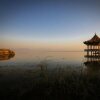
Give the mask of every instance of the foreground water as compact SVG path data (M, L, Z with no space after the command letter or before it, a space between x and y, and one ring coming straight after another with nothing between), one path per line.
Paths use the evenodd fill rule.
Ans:
M99 95L97 91L100 91L100 84L99 86L100 80L100 68L96 66L94 67L88 67L84 65L85 60L84 56L84 52L42 52L24 51L20 52L16 52L16 54L13 58L2 60L0 62L0 97L4 99L1 100L25 100L23 99L27 98L27 100L39 99L40 100L61 100L65 98L66 99L71 100L72 95L73 96L81 98L81 100L86 100L86 98L90 99L90 96L91 98L93 94L95 98L99 100L98 98ZM93 64L96 65L96 63Z
M29 78L35 76L33 75L37 75L37 77L39 72L44 71L48 73L52 73L50 76L54 74L55 74L58 69L62 69L66 72L64 73L70 73L74 71L78 73L87 74L93 75L94 74L99 74L100 72L100 71L99 67L97 67L97 63L93 63L92 68L90 63L86 65L84 64L86 61L86 59L84 57L85 53L83 52L42 52L31 51L24 50L26 51L16 51L16 55L13 57L12 58L6 57L1 60L0 61L0 74L2 77L0 78L2 81L5 80L11 79L13 80L19 77L27 77Z
M6 59L4 57L4 59L0 61L0 73L2 76L2 78L3 79L5 80L9 78L8 77L12 79L16 79L14 77L22 76L20 77L22 77L24 73L24 77L28 77L29 74L31 78L34 71L35 72L40 72L42 70L48 70L48 74L50 72L52 73L56 71L53 71L60 68L64 68L62 69L72 71L74 70L78 72L79 71L84 69L84 52L45 52L23 51L16 51L16 55L12 58ZM4 78L3 76L7 76L5 77Z

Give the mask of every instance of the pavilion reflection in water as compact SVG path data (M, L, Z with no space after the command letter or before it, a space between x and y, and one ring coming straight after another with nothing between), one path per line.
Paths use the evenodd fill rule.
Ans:
M86 61L84 63L86 67L87 73L92 75L96 75L100 74L100 38L95 34L93 38L89 40L84 42L84 44L88 45L87 46L87 50L86 48L85 51L87 54L85 55Z

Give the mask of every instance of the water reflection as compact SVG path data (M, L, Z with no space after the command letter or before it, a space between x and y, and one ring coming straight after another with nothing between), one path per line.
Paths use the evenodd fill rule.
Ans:
M0 61L7 60L8 60L14 57L16 55L12 55L11 54L7 55L0 55Z
M89 75L96 75L97 76L98 75L99 77L100 73L100 56L99 58L97 57L86 57L87 61L86 59L86 63L85 61L84 63L86 67L86 73Z
M84 58L84 52L40 52L36 51L38 52L28 51L22 51L24 52L18 51L14 51L16 52L16 56L12 59L4 61L6 62L1 61L0 64L0 65L4 66L8 66L7 65L14 67L12 66L16 66L17 68L21 66L21 67L25 68L29 68L29 66L36 65L43 61L44 62L49 63L47 64L51 67L49 68L52 68L56 67L57 64L59 64L63 66L63 65L68 66L68 65L73 66L81 66L82 62Z

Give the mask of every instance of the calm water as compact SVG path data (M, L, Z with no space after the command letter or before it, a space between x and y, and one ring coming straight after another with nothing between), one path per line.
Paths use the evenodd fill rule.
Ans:
M84 87L84 77L81 76L83 75L89 75L89 77L92 76L97 75L95 76L100 76L100 67L96 68L97 67L88 67L84 65L84 63L86 60L84 57L84 52L34 52L30 51L30 52L25 51L23 52L16 52L16 55L12 58L9 59L9 57L0 58L0 98L2 97L3 99L1 100L24 100L24 96L26 98L27 96L27 100L33 100L35 97L40 99L42 96L42 99L40 100L49 100L43 98L46 97L50 98L53 92L54 95L52 96L58 97L60 97L59 96L58 92L56 94L56 91L58 91L62 94L62 98L64 96L69 95L69 97L72 97L68 94L68 91L73 94L73 87L75 84L75 88L76 87L74 92L80 94L75 90L79 89L79 91L81 87ZM59 85L56 86L56 84L61 84L59 83L64 83L64 85L60 85L60 91L59 90ZM90 81L87 80L87 76L86 77L87 84L89 84L91 85ZM65 86L65 80L67 85ZM94 88L92 85L93 90L94 92ZM83 86L81 83L81 82L83 82ZM76 85L80 83L81 85ZM65 87L66 88L66 93L65 91ZM95 62L95 64L93 66L97 64ZM79 79L83 79L83 81L81 80ZM63 90L64 92L60 92ZM88 96L86 93L86 97ZM86 88L87 90L87 85ZM74 85L73 83L74 81ZM49 84L49 88L48 86Z
M67 65L76 66L74 65L78 66L77 65L79 66L83 64L84 60L84 52L37 52L27 51L25 52L16 52L16 55L12 58L8 60L1 60L0 63L1 66L7 66L12 67L10 66L20 67L18 66L25 68L27 67L28 69L29 66L38 64L42 62L46 62L49 66L51 64L55 65L58 64L63 65Z
M28 51L24 51L20 52L18 51L14 57L7 60L7 57L6 60L1 60L0 63L0 75L2 76L0 80L3 81L1 80L6 80L10 79L12 80L16 79L16 76L18 80L19 77L27 77L29 78L34 76L35 75L39 76L38 75L38 72L40 72L44 70L48 72L46 73L56 73L56 69L62 68L66 71L72 71L74 70L78 72L78 71L83 70L84 66L84 52L38 52Z
M59 68L63 68L66 71L75 71L80 72L80 70L81 70L86 73L96 73L96 74L100 72L100 70L98 69L91 68L91 64L86 65L83 63L87 61L86 60L84 57L85 53L83 52L41 52L25 51L16 51L16 55L13 57L11 58L7 57L3 59L5 60L0 60L0 73L2 76L6 76L10 78L14 76L14 75L16 76L20 75L23 76L22 74L24 73L24 76L26 76L33 74L33 72L44 70L48 71L49 72L47 73L52 72L50 73L55 72L53 71ZM93 63L92 67L95 66L100 66L100 65L94 64ZM9 76L10 75L12 76Z

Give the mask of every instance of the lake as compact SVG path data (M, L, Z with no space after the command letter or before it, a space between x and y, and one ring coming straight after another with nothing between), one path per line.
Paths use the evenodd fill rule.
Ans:
M75 71L80 73L80 71L83 73L87 73L92 74L95 72L97 74L98 72L99 74L99 70L95 71L97 72L94 71L94 67L92 70L91 69L89 66L89 64L87 65L83 64L88 60L84 57L85 53L86 52L46 52L48 51L44 52L45 51L38 52L30 50L31 51L24 50L26 51L16 51L16 52L15 56L11 58L9 57L5 57L4 59L0 60L0 71L2 75L8 75L10 79L11 78L15 76L17 77L18 76L23 73L24 73L24 76L28 76L26 75L31 74L31 71L33 72L34 71L41 71L41 69L44 69L45 71L45 66L47 70L48 68L48 72L54 73L55 71L53 70L58 69L60 68L70 72ZM92 65L95 66L94 65L98 66L95 64ZM4 80L6 78L5 76ZM30 70L30 73L27 72L29 72ZM22 74L21 76L23 76Z
M62 98L63 97L67 98L65 99L71 98L68 100L71 100L72 95L74 90L75 95L83 98L82 100L85 100L85 98L88 98L87 95L88 90L86 90L88 85L90 85L91 88L90 91L98 91L96 90L99 86L99 82L97 78L99 78L100 76L100 68L93 67L89 67L85 66L84 62L86 62L86 60L84 57L85 53L83 52L45 52L27 51L16 51L16 55L15 56L11 58L7 57L4 57L4 60L0 60L0 97L4 98L1 100L23 100L26 98L30 100L36 99L43 100L51 100L55 98L55 100L58 100L59 96ZM97 82L95 83L94 76L96 77L97 76L96 80ZM82 97L81 93L83 92L84 90L84 96ZM92 76L93 83L90 81ZM95 84L97 86L98 87L94 88ZM93 66L97 64L95 63L94 63ZM83 89L82 91L79 89ZM75 94L78 93L79 95ZM85 87L85 88L82 87L86 86ZM92 83L92 88L91 86ZM67 97L65 96L68 95Z
M79 66L83 64L85 59L84 58L84 52L43 52L25 51L23 52L19 51L21 52L16 52L16 55L12 58L8 60L4 60L6 59L0 61L0 65L5 66L11 66L9 67L13 66L17 66L18 67L17 65L21 66L20 65L22 66L20 67L27 68L24 66L28 64L29 66L31 65L38 64L42 62L46 62L50 64L50 63L53 64L57 64L66 65L64 64L69 65L73 65L71 66L79 65Z

